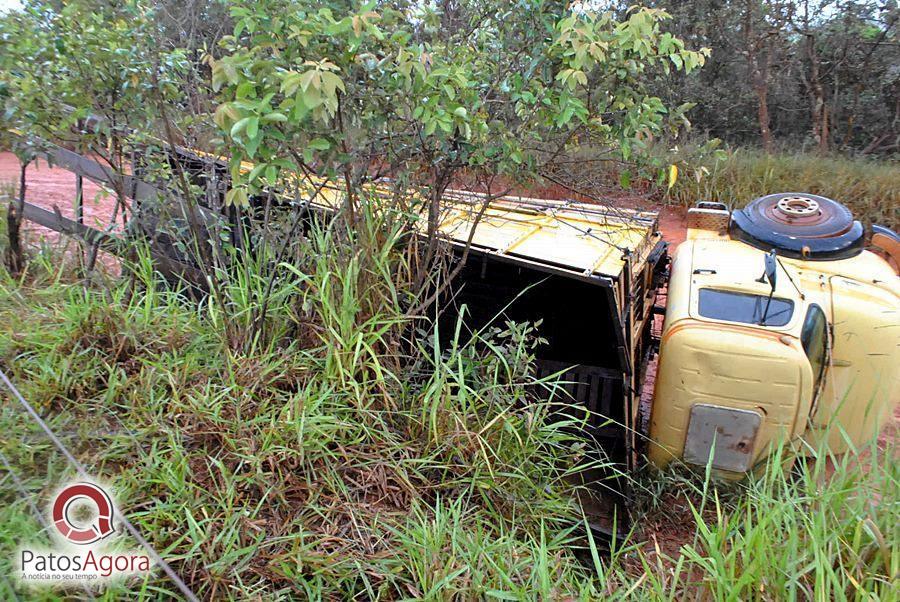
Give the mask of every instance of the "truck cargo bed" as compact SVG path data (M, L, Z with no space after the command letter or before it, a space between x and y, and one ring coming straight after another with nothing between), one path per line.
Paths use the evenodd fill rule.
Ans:
M481 194L450 190L444 195L438 233L454 249L455 260L465 262L446 298L442 320L454 320L463 306L467 306L466 324L474 329L504 313L505 320L541 322L540 335L548 342L535 351L541 375L563 372L563 379L577 384L565 385L572 399L590 410L593 435L610 455L631 466L640 386L640 364L653 344L651 330L653 300L667 262L666 249L657 230L657 214L595 204L514 196L495 198ZM138 215L145 217L137 232L150 230L160 252L174 254L167 265L191 269L192 258L175 253L179 245L156 232L151 213L141 209L168 197L187 219L187 205L168 182L146 181L140 157L135 157L132 174L111 174L92 159L48 143L44 154L58 165L103 184L120 177ZM153 160L166 160L204 192L196 209L190 208L190 217L204 225L223 218L232 225L233 243L241 245L242 208L226 207L223 196L230 187L230 173L226 159L200 151L178 148L154 151ZM331 214L344 202L341 188L316 177L297 177L296 185L319 191L307 205L320 214ZM374 182L369 186L374 194L389 193L390 182Z

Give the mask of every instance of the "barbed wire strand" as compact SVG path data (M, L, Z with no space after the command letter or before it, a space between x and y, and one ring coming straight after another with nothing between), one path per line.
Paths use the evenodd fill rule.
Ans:
M51 532L51 527L33 500L33 496L27 489L24 484L15 473L12 464L4 453L0 449L0 459L6 470L13 482L14 487L30 507L35 518L43 527L42 531ZM91 600L96 600L88 585L82 584L84 591ZM15 597L16 596L15 589L4 575L4 579Z
M0 369L0 379L24 408L45 432L48 437L76 470L82 478L90 479L90 476L84 467L74 456L35 410L24 398L4 372ZM148 553L157 565L161 567L166 574L190 602L199 602L198 598L188 586L131 523L125 515L120 511L121 520L129 533Z

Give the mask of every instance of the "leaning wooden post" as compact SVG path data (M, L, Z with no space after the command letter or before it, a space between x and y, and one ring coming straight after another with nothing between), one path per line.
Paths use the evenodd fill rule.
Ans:
M76 173L75 207L76 214L76 218L79 224L83 224L83 177L80 173ZM84 120L80 119L77 122L77 130L83 133L85 126Z
M26 188L26 174L27 162L22 160L20 168L18 199L9 203L7 215L7 224L9 240L8 257L8 263L10 271L13 275L18 275L24 267L24 256L22 250L20 228L24 207Z
M75 189L75 210L77 222L82 225L84 224L83 200L83 176L79 174L76 174ZM85 263L84 243L79 242L78 246L79 250L79 255L81 262L81 266L83 267Z
M83 200L83 176L79 174L76 174L75 204L76 216L78 223L84 225Z

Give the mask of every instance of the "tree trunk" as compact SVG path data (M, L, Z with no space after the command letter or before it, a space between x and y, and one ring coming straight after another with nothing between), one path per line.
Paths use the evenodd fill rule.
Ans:
M820 144L820 153L825 154L829 151L830 145L830 120L831 114L827 103L823 102L822 107L821 135Z
M774 146L770 126L770 118L768 104L768 81L753 87L757 97L758 109L758 119L760 130L762 145L766 153L770 154L774 152Z
M820 79L819 58L815 49L815 39L813 35L807 35L806 46L807 57L810 63L810 74L808 85L811 107L812 135L816 142L819 154L826 154L829 148L829 109L825 97L824 88Z
M26 173L27 163L23 162L20 167L20 172L18 198L14 201L10 200L7 216L7 224L9 240L8 257L8 266L12 275L19 275L24 268L24 255L22 250L20 228L24 207L26 187Z
M747 62L751 86L757 98L757 114L762 146L766 153L770 154L775 150L770 125L770 116L768 104L769 78L773 60L774 42L771 32L757 30L755 23L759 6L751 0L746 0L743 10L742 27L742 34L744 45L743 53Z

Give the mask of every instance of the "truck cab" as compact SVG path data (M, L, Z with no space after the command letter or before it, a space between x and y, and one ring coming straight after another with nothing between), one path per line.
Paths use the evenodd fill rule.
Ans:
M873 439L897 402L900 359L900 279L888 260L864 248L862 228L839 203L813 195L787 193L762 197L740 212L731 213L718 204L706 204L689 211L688 236L673 257L649 430L649 460L661 467L678 458L691 465L710 465L720 476L738 478L763 463L774 445L789 444L796 454L813 453L827 441L829 450L841 454Z

